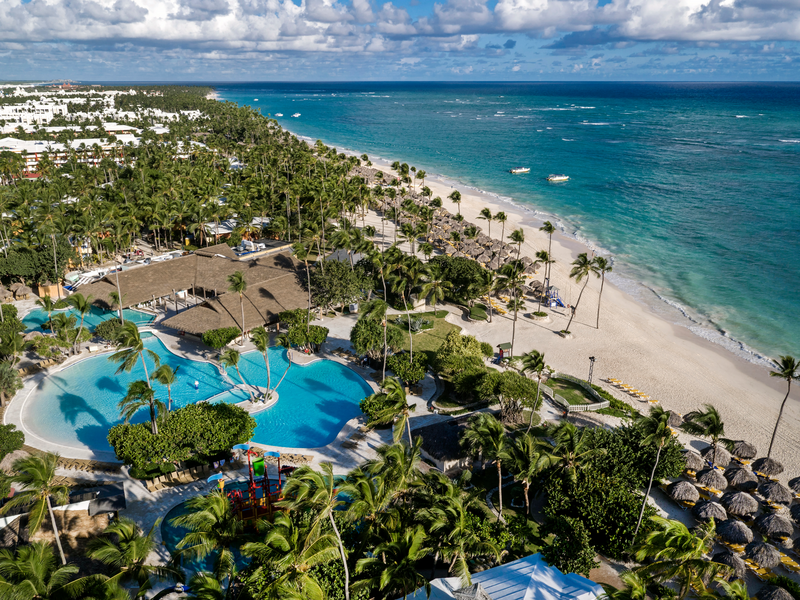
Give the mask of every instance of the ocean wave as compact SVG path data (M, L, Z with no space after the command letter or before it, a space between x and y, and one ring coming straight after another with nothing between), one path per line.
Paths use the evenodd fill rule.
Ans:
M781 139L778 141L785 143L800 143L800 139Z
M739 118L750 118L749 116L743 115L737 115L734 117Z
M605 122L585 122L585 121L580 124L585 125L591 125L598 126L611 125L611 123Z
M575 141L575 139L562 138L562 141L569 142Z

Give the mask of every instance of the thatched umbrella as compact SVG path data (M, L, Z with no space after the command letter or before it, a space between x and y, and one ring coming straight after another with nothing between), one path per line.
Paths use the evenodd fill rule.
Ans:
M791 504L794 495L784 486L777 482L770 481L760 485L758 488L758 492L767 500L773 502L787 505Z
M39 337L43 337L43 333L39 331L32 331L26 334L25 334L24 338L23 338L25 342L30 342Z
M697 473L697 482L714 490L723 490L727 488L728 483L722 473L714 469L706 469Z
M781 564L781 559L779 551L773 546L767 543L754 541L748 544L745 548L745 557L752 560L762 567L771 569Z
M729 468L725 470L724 475L730 485L742 491L754 491L758 486L758 479L752 472L747 469L741 468Z
M755 498L744 492L731 492L724 495L721 499L721 503L730 514L744 517L749 516L758 511L759 505Z
M691 451L687 451L683 453L683 457L686 463L686 468L695 471L702 470L705 464L701 456L695 452Z
M761 532L770 537L790 537L793 533L794 528L791 522L788 518L777 514L762 514L755 520L755 525Z
M701 455L706 460L710 462L714 459L714 464L724 467L728 466L731 460L731 455L726 449L719 445L716 447L716 456L714 453L713 445L701 451Z
M669 415L668 420L668 424L670 427L677 428L681 426L684 422L682 416L674 411L668 411Z
M713 562L729 566L733 569L733 576L738 579L742 579L746 576L747 568L745 562L738 556L727 549L712 556L712 562Z
M789 487L794 493L800 494L800 477L796 477L788 481Z
M717 524L716 530L722 539L728 542L736 544L748 544L753 541L754 534L750 528L742 522L736 519L728 519Z
M667 490L670 497L677 501L692 502L697 502L699 499L699 493L697 489L694 485L687 481L682 480L673 483L668 486Z
M766 457L762 457L754 461L751 466L753 470L769 476L775 476L781 474L784 470L783 465L774 459Z
M757 600L793 600L793 596L783 588L775 585L765 585L756 595Z
M755 457L757 453L755 446L745 441L737 441L733 443L732 454L740 458L745 459L751 459Z
M699 520L703 521L707 521L713 518L716 522L727 520L727 514L724 508L719 503L706 500L696 505L692 510L693 515Z
M795 504L790 507L790 513L793 520L800 525L800 504Z

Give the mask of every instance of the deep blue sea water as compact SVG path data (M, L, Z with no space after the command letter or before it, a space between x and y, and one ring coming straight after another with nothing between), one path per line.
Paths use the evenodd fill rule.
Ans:
M331 144L410 164L466 185L492 192L546 216L555 215L565 230L613 257L619 285L640 281L674 307L680 307L689 319L664 304L661 313L692 328L697 334L719 338L735 351L737 339L766 356L800 352L800 84L594 83L469 84L393 83L291 84L217 84L219 98L256 107L266 114L284 113L277 120L292 132ZM548 173L568 173L570 182L553 186L544 180ZM529 175L510 176L509 167L530 166Z

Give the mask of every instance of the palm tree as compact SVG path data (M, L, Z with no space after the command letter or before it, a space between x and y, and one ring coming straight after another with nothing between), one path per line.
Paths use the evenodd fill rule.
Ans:
M666 411L660 406L655 406L650 409L649 417L642 416L638 419L637 424L645 436L641 444L643 446L657 446L657 453L651 473L646 493L643 499L642 505L633 538L635 540L639 530L656 471L659 463L662 450L672 436L672 432L669 425L670 412Z
M426 281L422 285L419 293L420 297L426 300L432 299L434 317L436 312L436 305L437 301L443 301L447 292L452 289L453 284L445 279L440 265L433 264L429 266Z
M82 331L85 317L92 309L91 300L92 296L85 297L80 293L76 292L67 298L67 302L77 311L80 316L80 325L74 339L73 344L76 344Z
M546 367L545 359L545 355L534 349L522 356L522 373L536 373L537 377L537 395L535 403L531 411L531 416L528 428L525 433L528 433L532 427L533 423L533 417L539 406L540 394L540 389L542 373Z
M647 594L647 581L635 572L629 571L625 571L619 576L626 587L618 589L609 584L601 584L604 589L605 593L599 600L646 600Z
M105 586L123 585L135 582L139 587L136 596L141 596L152 587L154 580L183 579L183 572L170 566L155 566L147 564L148 556L159 548L155 536L162 519L157 519L147 535L143 535L137 524L131 518L123 517L108 525L101 536L90 540L87 556L115 569L116 574L104 580Z
M189 582L190 598L194 598L200 600L225 600L227 597L227 593L221 582L215 578L212 573L201 571L192 576Z
M599 277L595 263L588 259L587 253L581 253L576 260L572 262L573 267L570 272L569 277L574 279L578 283L585 279L584 285L582 287L577 301L572 309L569 321L565 331L569 333L572 320L575 315L584 291L589 280L588 275L592 273Z
M158 427L157 423L159 412L166 412L166 407L163 402L155 398L154 392L147 381L138 380L131 383L128 388L128 392L118 404L118 408L126 424L141 408L148 407L150 412L151 430L153 435L158 435Z
M180 367L178 366L173 369L170 365L164 364L157 368L151 378L166 386L168 393L168 398L167 413L171 412L172 406L171 387L177 380L177 373Z
M712 458L712 465L716 464L716 453L718 442L723 439L725 434L724 427L724 423L720 414L715 407L709 404L703 404L703 411L693 411L685 415L682 427L685 431L691 434L703 437L707 437L711 439L713 449Z
M214 553L212 572L221 583L227 578L232 581L236 571L236 564L233 549L249 537L243 533L244 523L233 511L230 501L222 490L215 490L207 495L194 497L185 502L188 512L173 519L170 524L176 527L182 527L189 530L177 545L178 550L177 557L186 556L191 559L203 559Z
M244 295L247 289L247 282L246 282L242 271L236 271L228 276L227 280L229 284L228 291L239 294L241 314L241 329L242 335L240 345L244 345L245 335L245 330L243 301Z
M386 318L387 311L391 307L384 299L376 298L362 305L362 311L363 317L375 321L380 322L383 332L383 354L382 381L386 380L386 363L388 351L387 336L387 328L388 324Z
M344 586L345 599L349 600L349 573L346 554L342 538L334 518L334 510L346 503L339 497L338 483L333 474L331 463L324 462L320 464L320 471L315 471L307 466L301 467L291 475L283 490L283 496L291 499L280 504L292 510L310 510L315 516L315 526L319 527L322 521L327 518L332 528L337 540L344 570L345 581Z
M555 261L551 259L549 253L543 250L541 250L536 252L536 260L534 264L543 264L545 267L545 282L539 297L537 312L541 311L541 304L543 298L547 297L548 285L549 287L547 273L551 266Z
M597 311L596 328L599 329L599 323L600 309L603 289L604 285L605 275L613 270L610 262L605 258L601 256L597 256L593 259L597 273L599 273L601 278L601 288L599 293Z
M36 541L18 548L16 554L9 549L0 549L0 597L24 600L46 600L67 597L77 597L84 588L87 579L71 580L79 571L78 567L73 565L56 566L56 560L51 545L44 541Z
M51 497L58 503L66 503L69 495L69 489L63 485L55 485L57 467L59 455L48 453L43 455L32 455L17 459L13 464L13 473L6 479L10 484L16 484L18 492L0 508L0 514L4 514L11 508L30 505L28 517L28 529L31 536L35 534L41 527L48 513L63 566L67 564L61 543L58 529L54 516L51 503Z
M552 236L556 229L554 225L549 221L545 221L539 229L539 231L546 233L549 237L548 250L547 252L548 258L552 255L551 251L552 247ZM548 264L545 276L544 287L546 293L550 283L550 264Z
M16 334L12 332L1 348L2 353L11 357L11 366L14 368L25 350L30 346L30 343L25 341L24 336L20 334ZM56 315L60 317L65 315Z
M372 427L394 423L393 432L393 439L396 444L402 436L403 430L406 428L410 444L413 444L410 425L410 413L415 411L416 406L408 403L404 385L396 378L391 377L384 380L382 384L384 392L372 395L371 398L385 394L387 406L373 415L373 419L367 426Z
M512 339L510 352L510 356L513 357L513 353L515 341L516 327L519 310L525 308L524 299L519 297L524 280L522 275L523 267L522 263L518 260L514 260L503 266L500 271L501 281L498 286L512 291L513 296L512 301L508 303L508 308L514 312L514 317L512 325ZM521 232L521 229L513 233Z
M296 259L303 261L307 276L306 283L308 299L307 310L307 329L306 334L308 335L310 326L312 302L310 273L308 261L311 247L300 242L296 242L292 248L294 254Z
M324 600L324 594L319 583L311 571L312 567L330 562L337 559L336 537L329 533L321 533L318 527L304 528L297 524L288 513L278 512L273 523L261 522L259 526L267 531L262 542L248 542L241 547L242 554L256 559L260 564L251 575L253 579L259 576L265 568L276 574L268 585L265 596L271 598L286 598L316 600Z
M354 583L353 591L369 591L377 589L384 593L384 597L392 597L397 593L402 593L404 599L420 587L424 587L428 596L430 592L430 583L417 570L416 565L429 551L425 544L427 535L421 525L417 525L415 529L407 528L389 540L383 541L374 548L371 557L360 559L356 565L355 574L370 573L370 576Z
M109 296L112 302L112 309L116 308L118 311L118 313L121 324L124 324L124 315L123 311L122 304L126 295L123 293L121 298L119 293L115 291L109 292Z
M505 522L502 513L503 506L502 487L502 460L509 448L509 442L503 425L492 415L488 413L478 413L469 419L468 425L462 435L460 442L462 446L466 448L474 455L480 456L482 460L488 460L493 462L497 467L499 502L498 515L500 522Z
M491 237L491 223L494 219L490 209L488 208L483 208L480 212L479 216L477 218L482 220L486 220L488 225L488 236Z
M521 250L521 244L525 242L524 230L522 228L512 231L509 237L510 240L518 245L518 254L517 259L520 260Z
M577 427L568 421L562 421L559 425L553 428L550 434L555 443L552 453L557 459L554 466L565 475L566 479L572 482L576 482L578 472L590 466L592 458L605 454L607 450L600 448L590 448L586 429Z
M693 533L682 523L659 516L654 516L650 519L655 523L656 529L650 532L644 541L635 548L635 558L639 563L649 560L653 561L635 570L640 576L662 582L676 579L679 585L679 593L678 598L683 599L693 588L705 589L704 582L721 572L730 572L730 567L709 561L705 557L713 547L715 535L715 525L713 519L708 523L698 526Z
M779 413L771 439L767 457L770 457L778 427L781 420L784 408L790 392L792 380L800 380L800 361L791 356L781 356L775 366L775 370L770 372L770 376L775 377L779 377L787 381L787 392L781 404Z
M383 445L375 449L377 457L368 461L361 465L365 471L369 472L371 476L381 478L387 494L393 499L404 496L410 487L417 483L421 476L419 466L421 459L421 452L422 438L418 436L410 446L403 441L390 445Z
M276 345L286 349L286 355L288 362L286 369L274 389L276 391L286 376L293 363L292 361L291 342L287 334L281 334L276 337Z
M501 235L500 239L502 240L505 238L504 233L505 224L508 218L505 212L501 211L494 215L494 220L501 223L502 226L501 231Z
M123 371L127 372L131 372L137 361L140 360L145 373L145 381L150 388L149 376L145 359L145 354L147 354L155 364L156 369L160 366L160 360L158 355L153 351L145 347L137 326L134 322L130 321L124 324L120 329L117 340L121 348L109 357L110 361L121 364L116 371L117 375Z
M219 361L222 366L226 368L233 367L236 371L239 378L243 385L248 385L247 384L240 372L239 365L241 354L234 348L228 348L219 355Z
M723 577L716 577L714 581L722 590L725 594L716 593L709 591L709 593L700 596L701 600L720 600L724 599L731 600L752 600L746 584L743 580L738 580L729 582Z
M46 312L48 316L48 324L52 319L52 313L55 307L55 303L49 295L45 295L36 301L36 304L42 308ZM2 310L0 310L0 315L2 315Z
M516 480L523 483L526 511L530 516L531 512L529 494L531 482L546 469L556 464L558 459L549 452L553 448L538 438L527 433L518 437L513 444L509 445L503 454L503 458Z
M271 373L268 355L269 346L270 342L269 338L269 334L263 326L261 326L254 329L251 333L251 338L258 351L262 353L265 364L267 376L267 400L271 399L271 394L272 390L271 385Z
M455 190L447 197L451 200L455 203L456 203L458 209L458 213L460 216L460 204L462 199L461 197L461 193L457 190Z

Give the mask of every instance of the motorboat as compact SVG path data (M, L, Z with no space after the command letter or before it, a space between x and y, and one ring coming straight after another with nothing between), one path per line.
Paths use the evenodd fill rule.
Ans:
M569 180L569 176L562 174L552 174L547 177L547 181L552 182L562 182L567 181Z
M299 113L295 113L292 115L290 116L297 118L295 117L299 117L302 115Z
M512 168L509 173L516 174L530 173L530 168L526 167L519 167L515 168Z
M275 113L275 117L282 117L284 116L283 113Z

